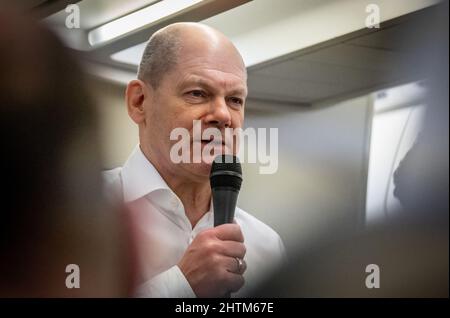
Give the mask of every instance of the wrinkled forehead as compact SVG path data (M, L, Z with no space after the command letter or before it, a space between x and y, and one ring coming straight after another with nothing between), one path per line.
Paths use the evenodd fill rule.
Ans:
M218 93L223 92L227 94L231 94L240 96L243 98L247 97L248 92L245 78L237 76L231 73L224 72L216 69L200 68L189 70L177 78L175 82L175 87L179 90L201 88L205 89L211 92L216 92Z
M215 58L211 59L206 59L199 56L194 58L178 63L177 71L172 74L169 79L170 83L175 89L179 90L203 88L211 92L231 94L237 94L244 98L248 95L246 72L245 69L229 63L228 61Z

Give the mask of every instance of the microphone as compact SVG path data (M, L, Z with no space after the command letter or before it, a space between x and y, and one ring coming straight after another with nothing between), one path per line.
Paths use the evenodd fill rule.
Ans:
M238 195L242 181L242 172L241 165L237 157L232 155L220 155L215 158L211 168L210 179L212 194L214 213L214 226L233 222Z

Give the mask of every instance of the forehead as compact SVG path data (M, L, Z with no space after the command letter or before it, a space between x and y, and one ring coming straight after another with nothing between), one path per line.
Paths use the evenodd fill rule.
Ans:
M202 56L198 56L189 59L185 57L179 59L172 75L172 82L175 86L180 88L184 86L195 85L227 90L237 90L246 95L247 93L247 76L245 68L239 61L233 61L230 59L227 60L220 57Z
M247 95L247 86L245 77L237 75L221 70L206 68L200 68L198 69L191 69L187 70L182 74L180 74L175 84L177 88L182 89L191 86L197 86L207 88L213 90L223 90L229 92L231 91Z

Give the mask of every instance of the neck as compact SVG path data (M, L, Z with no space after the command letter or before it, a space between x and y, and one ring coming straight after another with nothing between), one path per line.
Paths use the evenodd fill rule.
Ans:
M173 182L167 181L168 185L175 193L179 197L183 204L186 214L191 224L193 228L204 214L209 210L211 197L211 191L209 181L202 183L191 183L189 182L183 183L178 180L174 179Z
M185 213L193 228L197 223L210 208L211 194L211 190L209 182L209 179L192 181L188 178L180 175L180 174L172 172L169 168L159 162L156 158L162 156L152 156L152 152L145 149L141 146L142 151L146 157L154 166L170 188L180 199L185 209Z

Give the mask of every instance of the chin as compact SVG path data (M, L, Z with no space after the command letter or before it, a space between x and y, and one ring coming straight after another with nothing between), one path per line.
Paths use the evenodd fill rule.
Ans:
M225 151L229 149L224 147L225 146L221 146L217 148L215 152L205 155L202 154L201 158L197 157L195 159L191 156L191 162L198 161L202 161L198 163L191 163L189 169L192 172L197 175L204 177L209 178L211 167L214 160L216 156L223 154L226 154L231 152L229 151ZM203 147L202 150L203 152Z
M207 176L209 178L210 173L213 160L215 159L213 158L210 160L200 162L202 163L197 164L196 170L199 171L200 174L203 175Z
M184 164L184 166L183 170L187 172L198 181L204 181L209 180L210 172L212 163L202 162L200 163L192 163Z

